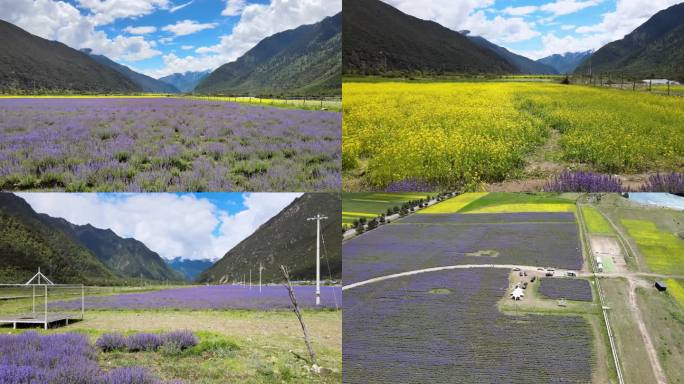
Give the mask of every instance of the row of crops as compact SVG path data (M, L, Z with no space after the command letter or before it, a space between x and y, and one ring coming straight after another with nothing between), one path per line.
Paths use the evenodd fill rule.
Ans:
M198 100L170 98L85 98L81 99L0 99L0 189L48 189L72 191L238 191L242 190L273 191L340 190L341 185L341 113L260 107L228 102L205 102Z
M508 283L508 271L489 269L446 271L389 280L345 291L345 310L343 314L343 354L345 383L406 383L425 382L474 383L541 383L562 382L585 383L592 382L592 332L586 320L579 316L527 315L505 315L497 309L497 301L506 294Z
M474 185L480 182L495 182L519 175L528 155L547 141L553 129L560 132L558 161L585 164L595 171L610 173L631 173L654 170L676 170L684 157L684 99L587 87L542 83L440 83L418 84L396 83L345 83L343 87L344 99L343 144L342 157L343 169L350 175L364 173L364 182L380 187L405 179L420 179L446 186Z
M539 292L544 296L553 299L563 299L592 302L592 292L589 280L579 279L555 278L542 278L539 288Z
M343 245L344 262L343 271L346 284L390 274L440 266L471 264L503 264L549 266L568 269L582 269L582 255L579 246L578 229L572 213L514 213L510 214L431 214L415 215L371 231Z

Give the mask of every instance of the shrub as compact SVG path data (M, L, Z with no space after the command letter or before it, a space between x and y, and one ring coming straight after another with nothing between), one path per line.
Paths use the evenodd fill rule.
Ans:
M190 331L184 330L182 331L177 331L165 333L161 336L163 346L173 345L176 346L181 350L184 350L192 347L198 344L199 340L195 334Z
M684 173L676 173L675 172L668 174L661 174L651 175L641 188L641 192L666 192L680 195L684 194Z
M587 172L573 172L565 171L558 175L553 180L546 183L542 189L546 192L612 192L619 193L624 191L621 180L615 176L591 173Z
M101 335L96 342L95 345L104 352L108 352L118 350L123 350L126 346L126 340L124 336L119 333L110 333Z
M156 351L162 344L161 337L155 334L143 333L140 333L129 336L126 341L126 346L130 352L145 351Z
M114 369L104 374L100 379L98 384L159 384L160 382L146 370L140 367L125 367Z

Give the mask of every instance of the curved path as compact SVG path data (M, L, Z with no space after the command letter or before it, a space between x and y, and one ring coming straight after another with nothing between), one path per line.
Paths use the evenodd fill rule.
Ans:
M345 290L383 281L401 277L446 270L482 268L491 268L508 269L519 268L522 270L536 270L541 267L516 265L508 264L462 264L460 265L454 265L428 268L381 276L343 286L341 290ZM565 270L555 269L556 272L561 272L565 275Z

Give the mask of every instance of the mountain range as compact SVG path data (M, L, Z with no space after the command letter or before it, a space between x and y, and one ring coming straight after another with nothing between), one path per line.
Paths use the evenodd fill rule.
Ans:
M569 52L562 54L554 54L537 60L537 62L544 64L553 68L558 74L570 74L588 57L593 53L593 49L581 52Z
M175 271L183 275L186 281L195 281L200 275L203 272L209 268L214 264L214 261L207 259L202 259L196 260L186 259L179 257L177 257L171 260L167 260L167 264Z
M558 74L559 72L551 66L544 63L535 61L521 55L516 54L506 49L491 42L480 36L472 36L468 35L469 40L482 47L493 51L506 61L514 68L516 73L521 74Z
M294 29L281 32L264 39L237 60L221 66L201 81L194 90L199 93L216 93L262 95L306 95L337 94L341 93L341 71L342 17L341 13L311 25L304 25Z
M247 279L251 270L252 282L258 282L259 268L263 264L262 282L282 282L282 276L279 269L281 264L289 267L293 279L308 280L315 278L316 253L316 222L306 220L320 213L328 216L327 220L321 221L322 242L321 249L321 270L322 280L331 276L336 279L341 277L341 201L339 194L329 193L306 193L295 200L278 214L262 225L251 235L227 252L223 258L201 274L197 282L206 283L230 283Z
M176 73L157 79L160 81L171 85L175 88L182 92L192 92L200 81L202 80L212 72L208 70L204 71L195 72L189 71L182 73Z
M444 27L437 23L420 19L406 14L379 0L344 0L343 43L343 73L359 75L378 75L392 73L450 74L511 73L516 72L516 68L503 58L494 52L473 42L464 35Z
M589 60L585 61L576 69L575 74L587 74L590 70L594 74L611 72L615 74L621 73L630 77L642 78L661 77L684 81L684 3L679 3L657 13L644 23L622 39L607 44L592 54Z
M115 70L100 64L87 55L58 42L47 40L31 34L10 23L0 20L0 89L7 90L25 90L32 91L43 90L58 91L69 90L81 92L96 92L103 93L114 92L125 93L142 91L140 87L125 76Z
M97 62L118 72L137 85L143 92L152 93L178 93L179 91L175 86L134 71L128 67L115 62L103 55L93 54L91 49L83 49L80 51L88 55Z
M109 284L120 284L128 280L141 278L148 280L162 281L166 280L177 281L183 280L182 276L171 269L158 254L150 250L142 243L134 239L121 238L109 229L99 229L89 225L75 225L63 219L37 213L21 198L11 193L0 193L0 280L20 283L29 279L39 268L55 282L66 283Z

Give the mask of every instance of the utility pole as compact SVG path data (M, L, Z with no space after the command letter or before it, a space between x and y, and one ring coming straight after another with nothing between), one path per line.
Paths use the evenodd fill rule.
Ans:
M320 227L320 221L324 220L329 218L318 213L315 217L307 218L307 222L308 221L316 220L317 226L316 249L316 258L317 256L316 263L316 305L320 305L320 232L321 234Z
M262 284L262 276L263 266L262 262L260 262L259 271L259 292L261 292Z

